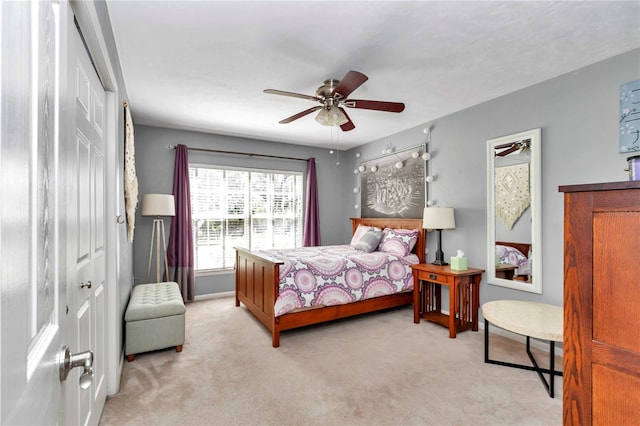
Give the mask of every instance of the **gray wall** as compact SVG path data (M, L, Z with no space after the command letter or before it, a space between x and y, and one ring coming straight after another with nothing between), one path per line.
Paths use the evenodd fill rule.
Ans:
M428 141L422 129L431 128L429 172L437 178L429 186L429 197L441 206L456 207L456 230L443 231L443 249L447 257L458 249L464 249L471 267L486 268L486 140L538 127L542 128L542 184L543 294L539 295L487 284L485 277L481 285L481 302L499 299L533 300L560 305L563 299L563 196L558 191L558 185L627 180L626 155L618 154L619 85L640 78L640 49L630 52L504 96L342 153L340 166L335 166L336 158L324 149L136 125L137 170L140 182L140 193L170 193L172 186L174 150L167 149L168 145L184 144L188 146L297 157L316 157L321 207L322 244L340 244L349 242L351 231L349 217L359 216L359 196L352 193L360 178L352 172L359 163L378 156L389 141L399 150ZM217 164L295 170L304 170L304 163L274 161L243 157L193 153L189 161ZM146 280L151 220L138 217L134 247L134 271L136 283ZM196 278L196 295L233 290L233 274ZM433 260L436 238L428 238L429 261Z
M362 161L379 156L380 150L390 141L398 150L426 141L422 128L431 127L430 171L437 179L429 186L430 196L438 205L456 207L456 230L443 231L443 248L446 258L459 248L465 251L470 266L486 269L486 140L535 128L542 128L542 278L542 294L538 295L487 284L485 276L481 285L481 303L498 299L512 299L529 300L561 305L563 300L563 195L557 191L559 185L628 180L626 155L618 153L619 85L640 79L640 49L627 53L447 116L351 150L345 154L343 174L346 183L344 191L345 208L344 217L356 214L352 189L358 182L352 171L359 164L354 154L360 151ZM429 261L433 261L435 238L428 238ZM349 231L348 224L343 222L344 233Z
M335 155L331 155L328 150L316 148L195 132L136 125L136 151L140 198L147 193L172 193L172 186L175 150L167 147L182 144L192 148L202 148L300 158L315 157L320 201L321 233L322 244L341 244L344 239L342 224L345 219L342 215L341 170L342 166L337 166ZM189 151L189 162L196 163L306 172L306 162L300 161L282 160ZM152 220L148 217L141 217L139 208L136 220L136 232L134 244L134 274L135 283L146 282ZM234 276L231 272L222 274L196 277L196 296L234 290ZM170 220L164 219L168 237Z

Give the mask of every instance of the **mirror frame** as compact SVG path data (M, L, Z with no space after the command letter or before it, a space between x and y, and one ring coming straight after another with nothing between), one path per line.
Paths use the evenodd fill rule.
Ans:
M542 278L541 274L542 244L541 231L542 227L541 206L541 129L539 128L493 139L487 140L487 269L487 283L518 290L542 294ZM532 282L528 283L496 277L495 268L495 247L496 239L495 226L496 222L495 207L495 151L494 147L504 143L521 141L522 140L531 139L530 148L530 181L531 203L529 207L531 211L531 250L533 262L532 269Z

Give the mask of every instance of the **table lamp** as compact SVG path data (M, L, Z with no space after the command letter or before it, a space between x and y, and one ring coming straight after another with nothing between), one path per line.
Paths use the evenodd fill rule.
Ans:
M169 194L144 194L142 201L142 216L155 216L153 223L151 242L149 254L147 282L150 282L150 277L154 242L156 247L156 282L161 282L160 270L161 260L161 250L163 254L165 275L168 280L168 265L166 249L165 230L164 221L160 216L175 216L175 205L174 196Z
M448 263L444 261L444 254L442 250L441 239L441 231L444 229L455 229L454 209L451 207L425 207L423 215L423 228L429 231L434 230L438 230L438 246L435 260L432 264L439 265L448 265Z

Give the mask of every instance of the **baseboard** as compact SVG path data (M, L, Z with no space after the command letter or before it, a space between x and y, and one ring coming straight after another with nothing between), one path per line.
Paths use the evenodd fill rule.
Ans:
M125 349L123 345L123 347L120 356L119 369L117 381L116 385L119 393L120 386L124 365L125 353Z
M198 295L194 297L194 301L207 300L207 299L222 298L231 297L235 295L235 291L227 291L229 292L211 293L202 295Z
M119 356L117 370L115 373L115 378L114 389L109 389L107 392L107 398L115 395L119 393L122 376L123 372L124 364L124 358L125 348L123 347Z

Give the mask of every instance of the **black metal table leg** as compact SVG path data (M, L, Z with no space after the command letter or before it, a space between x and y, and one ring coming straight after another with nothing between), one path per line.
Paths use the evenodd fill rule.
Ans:
M504 366L532 371L536 371L544 386L551 398L554 398L554 381L555 376L563 376L563 371L555 371L555 342L550 340L550 364L549 369L540 368L530 350L530 336L526 336L526 351L533 365L533 366L524 365L489 359L489 321L485 319L484 353L484 359L486 363ZM549 373L549 382L543 375L543 373Z

